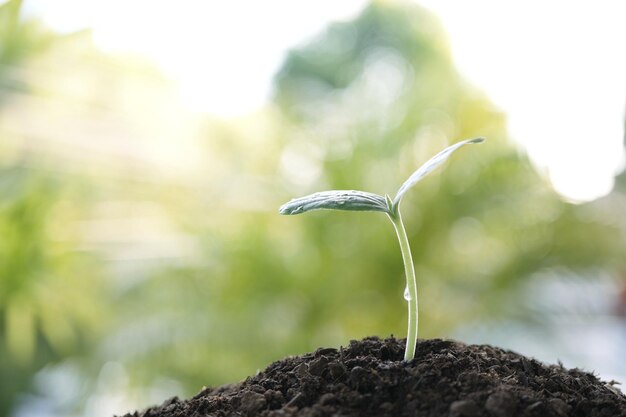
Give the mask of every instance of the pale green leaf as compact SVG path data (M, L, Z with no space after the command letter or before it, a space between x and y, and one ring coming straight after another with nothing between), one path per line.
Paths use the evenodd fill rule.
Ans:
M334 190L319 192L292 200L280 207L279 212L284 215L291 215L298 214L313 210L324 209L355 211L378 211L388 213L389 209L384 197L376 194L362 191L350 190Z
M401 186L393 202L395 208L398 205L404 195L409 189L444 162L445 162L452 153L461 147L467 144L483 143L485 139L481 137L477 138L462 141L450 146L437 154L429 160L413 173Z

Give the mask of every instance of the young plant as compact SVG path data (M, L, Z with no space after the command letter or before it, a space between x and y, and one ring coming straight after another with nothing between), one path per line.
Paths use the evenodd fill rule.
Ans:
M377 194L362 191L348 190L336 190L319 192L303 197L292 200L280 207L279 212L284 215L293 215L319 209L327 209L357 211L377 211L385 213L391 221L395 229L403 259L406 278L406 285L404 297L408 303L408 329L404 360L408 361L414 358L418 329L418 305L416 279L409 243L400 212L400 204L404 196L409 189L440 165L455 151L466 144L474 144L483 142L485 138L476 138L459 142L445 149L429 160L412 174L402 185L393 200L387 195L384 197Z

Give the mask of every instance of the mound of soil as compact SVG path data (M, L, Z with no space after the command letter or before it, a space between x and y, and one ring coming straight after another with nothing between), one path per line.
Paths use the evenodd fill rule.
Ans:
M123 416L137 417L261 416L266 417L378 416L513 417L517 416L556 417L626 417L626 397L610 383L601 382L592 374L576 369L568 370L560 366L548 366L519 354L486 345L467 345L453 341L425 340L419 342L415 360L403 362L404 340L368 338L361 341L352 341L346 349L321 348L313 353L277 361L258 374L239 383L205 389L191 399L182 401L175 397L156 407Z

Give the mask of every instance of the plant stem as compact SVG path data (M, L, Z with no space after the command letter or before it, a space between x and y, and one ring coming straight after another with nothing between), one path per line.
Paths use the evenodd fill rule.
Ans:
M418 304L416 278L410 247L406 232L404 227L399 209L395 209L393 213L388 215L394 226L399 242L405 269L406 281L409 296L408 305L408 328L404 361L408 361L414 358L417 340L418 326Z

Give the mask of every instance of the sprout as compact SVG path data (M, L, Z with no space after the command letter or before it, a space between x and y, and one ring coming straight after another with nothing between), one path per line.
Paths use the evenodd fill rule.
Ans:
M404 264L406 279L406 286L404 297L408 303L408 329L404 360L408 361L414 358L418 329L418 305L416 279L409 243L400 212L400 204L406 192L418 182L448 159L454 151L467 144L483 143L484 138L475 138L456 143L440 152L415 171L402 185L393 200L387 195L384 197L373 193L351 190L336 190L319 192L303 197L292 200L280 207L279 212L284 215L300 214L311 210L326 209L354 211L375 211L384 212L392 222L397 235Z

